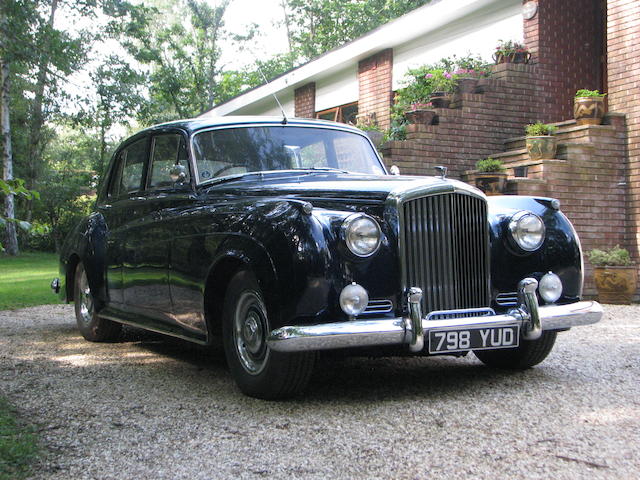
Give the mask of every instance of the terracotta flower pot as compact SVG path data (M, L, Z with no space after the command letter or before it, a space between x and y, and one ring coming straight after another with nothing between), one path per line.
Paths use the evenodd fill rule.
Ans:
M553 136L526 136L526 147L531 159L534 160L545 158L551 159L555 157L557 149L557 138Z
M637 266L633 265L631 266L603 266L594 268L594 279L598 293L599 302L613 304L630 304L637 287Z
M434 110L428 109L415 109L417 110L406 111L404 114L405 117L410 124L422 124L429 125L432 123L436 113Z
M476 187L483 191L487 195L500 195L505 191L507 178L507 172L476 172L474 175L474 179Z
M450 104L452 100L452 95L447 92L436 91L431 93L430 101L434 107L439 108L449 108Z
M574 115L577 125L600 125L606 111L605 108L604 97L575 97L574 102Z

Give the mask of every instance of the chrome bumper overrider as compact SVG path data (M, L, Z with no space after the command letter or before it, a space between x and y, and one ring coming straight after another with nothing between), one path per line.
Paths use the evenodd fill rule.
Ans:
M456 329L470 327L497 327L518 324L521 330L522 338L532 340L539 338L543 330L557 330L596 323L602 318L603 310L599 303L592 301L582 301L565 305L538 306L536 296L537 280L530 278L526 278L520 282L518 291L520 307L512 309L506 314L494 315L491 309L463 310L455 312L437 312L441 317L443 313L453 318L439 319L431 319L433 314L426 317L422 316L420 304L422 293L419 288L411 288L408 294L410 317L360 320L305 326L287 326L271 331L267 341L270 348L277 351L288 352L374 346L407 344L411 351L418 352L424 348L424 340L429 331L435 329ZM456 318L455 313L462 315Z

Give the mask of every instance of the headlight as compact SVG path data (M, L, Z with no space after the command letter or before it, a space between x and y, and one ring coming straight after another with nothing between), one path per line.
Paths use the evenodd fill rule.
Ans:
M521 211L513 215L509 223L509 229L513 239L520 248L528 252L537 250L543 243L545 236L545 227L543 221L536 215L530 212L525 211Z
M343 239L351 252L360 257L366 257L371 255L377 251L381 241L381 231L377 222L372 218L364 214L353 214L346 218L342 225L342 231Z
M541 296L546 303L554 303L561 297L563 289L562 283L560 278L556 274L549 272L543 276L539 282L538 290Z

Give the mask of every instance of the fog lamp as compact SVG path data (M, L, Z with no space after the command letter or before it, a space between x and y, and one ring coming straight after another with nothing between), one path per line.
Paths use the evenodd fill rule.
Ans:
M343 288L339 298L339 302L342 310L349 316L355 316L361 314L366 308L369 301L369 297L367 291L355 282Z
M539 283L538 290L543 300L547 303L553 303L557 301L560 297L562 295L563 289L562 283L558 275L551 272L549 272L542 277Z

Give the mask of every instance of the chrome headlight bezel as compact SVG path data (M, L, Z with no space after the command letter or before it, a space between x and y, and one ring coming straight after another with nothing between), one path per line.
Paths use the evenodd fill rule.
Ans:
M516 213L509 220L508 228L513 244L525 252L533 252L539 249L545 241L546 235L546 229L543 220L537 215L532 212L523 210ZM537 225L536 233L531 234L531 221L534 221Z
M370 216L362 213L355 213L344 219L341 228L341 236L343 241L347 247L348 251L360 258L366 258L375 254L379 249L382 239L382 232L380 226L376 220ZM366 247L357 244L358 236L363 237L362 233L358 234L357 229L362 232L362 228L367 225L370 227L369 234L374 240L372 246Z

